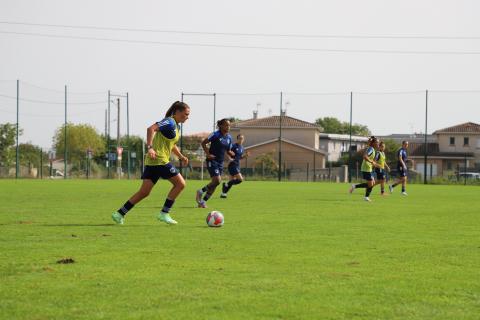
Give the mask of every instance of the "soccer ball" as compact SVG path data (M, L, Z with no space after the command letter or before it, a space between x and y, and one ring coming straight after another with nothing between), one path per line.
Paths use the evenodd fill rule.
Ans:
M209 227L221 227L224 223L224 218L222 213L218 211L212 211L207 215L206 220L206 222Z

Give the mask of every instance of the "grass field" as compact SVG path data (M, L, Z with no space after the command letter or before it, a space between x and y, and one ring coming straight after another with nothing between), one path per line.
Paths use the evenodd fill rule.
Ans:
M140 181L84 180L68 181L0 180L0 319L480 319L480 187L410 185L408 198L400 196L399 191L382 199L374 189L371 203L363 202L362 189L349 196L346 184L247 182L233 188L227 200L220 199L218 192L209 202L209 209L194 208L194 191L201 185L199 181L188 181L186 189L175 204L172 216L180 223L176 226L168 226L154 219L163 204L168 182L160 182L149 197L131 210L124 226L113 225L110 216L139 186ZM206 227L205 217L212 208L225 214L225 226L217 229ZM74 264L57 264L61 258L73 258Z

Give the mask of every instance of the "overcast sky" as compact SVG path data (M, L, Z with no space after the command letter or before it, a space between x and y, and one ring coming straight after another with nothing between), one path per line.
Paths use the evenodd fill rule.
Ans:
M480 1L413 0L395 1L380 0L284 1L181 1L116 1L86 0L78 1L0 0L0 123L16 121L16 85L15 79L21 79L20 93L23 99L20 103L20 126L25 130L20 142L28 141L49 149L54 131L64 122L63 89L68 86L68 121L76 123L90 123L103 133L108 89L116 93L130 92L130 133L145 136L146 127L159 120L172 102L180 99L181 92L200 93L217 93L217 118L234 116L243 119L251 118L253 110L258 107L260 117L279 114L280 91L285 92L284 99L287 115L311 122L320 117L332 116L349 121L349 92L353 91L353 121L367 125L376 134L424 132L425 112L425 89L432 90L429 97L429 133L436 129L469 121L480 123L480 92L442 92L462 90L480 90ZM185 101L191 105L191 118L183 127L186 133L212 130L213 98L186 96ZM173 31L182 31L187 33L105 30L97 28L65 28L15 24L20 23ZM124 101L121 101L121 133L126 134ZM37 34L104 39L100 40L44 37ZM116 135L116 109L112 107L112 136ZM299 93L338 93L333 95L299 95ZM277 35L302 35L285 37L262 36L258 34ZM252 34L258 35L220 35L211 33ZM312 37L326 35L343 37ZM126 41L110 41L105 39L130 40ZM229 95L242 92L249 95ZM18 33L33 33L37 36Z

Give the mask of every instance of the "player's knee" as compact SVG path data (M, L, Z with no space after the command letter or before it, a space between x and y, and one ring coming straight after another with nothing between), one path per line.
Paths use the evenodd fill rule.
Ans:
M175 186L177 189L182 190L184 189L186 185L185 181L182 181L178 182Z

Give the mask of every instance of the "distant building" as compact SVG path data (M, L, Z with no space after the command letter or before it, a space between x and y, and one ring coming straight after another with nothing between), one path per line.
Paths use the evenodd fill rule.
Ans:
M350 144L350 135L346 134L340 134L322 133L319 135L320 141L320 150L327 152L327 161L335 162L340 160L341 156L349 152ZM368 141L368 137L358 136L354 136L352 135L351 139L352 153L356 153L366 147Z
M281 146L282 163L282 167L290 169L304 169L308 168L310 170L324 168L326 159L327 151L320 149L320 135L322 128L318 125L288 116L284 112L281 116L273 116L262 118L258 118L255 112L254 117L249 120L234 122L231 128L231 134L234 139L241 132L245 137L245 149L250 152L250 157L241 161L241 165L245 167L253 167L257 157L269 153L278 164L279 158L279 149ZM280 122L282 132L280 141Z

